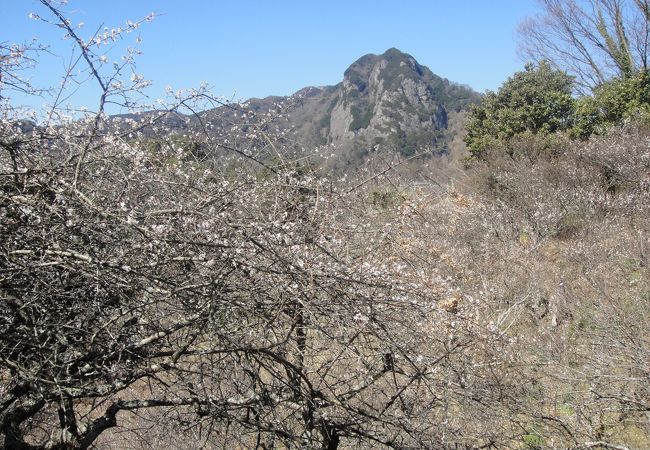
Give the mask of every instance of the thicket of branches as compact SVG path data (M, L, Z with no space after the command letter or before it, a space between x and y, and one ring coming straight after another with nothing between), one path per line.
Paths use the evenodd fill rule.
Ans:
M279 444L335 448L341 439L396 447L442 445L444 441L468 437L450 427L448 439L427 428L442 421L451 402L472 403L487 416L493 414L492 396L509 396L489 386L505 382L489 375L501 339L469 321L452 328L450 314L436 305L441 295L414 280L404 279L407 271L384 250L392 233L363 226L354 215L354 208L328 183L286 170L261 181L245 174L224 179L199 165L160 169L129 144L117 142L106 136L98 137L81 167L74 163L56 135L34 140L35 148L23 142L14 149L15 167L3 169L2 200L3 271L2 362L5 369L2 408L3 430L7 448L29 448L27 444L66 448L88 448L102 432L121 423L127 411L155 408L172 408L181 424L217 434L224 443L263 447ZM468 373L488 373L463 388L449 383ZM473 370L472 365L485 358L485 367ZM471 391L476 400L463 400ZM83 151L67 142L67 149Z
M476 166L471 185L476 205L466 210L463 231L475 269L492 287L491 297L495 309L503 311L498 322L516 336L530 376L535 381L529 399L538 408L531 411L529 444L536 448L590 448L622 448L644 448L650 445L650 422L647 416L650 406L650 342L647 334L650 305L650 272L648 268L648 243L650 239L650 162L649 131L646 125L631 125L602 137L592 137L588 142L575 142L561 136L515 138L502 148L493 150Z

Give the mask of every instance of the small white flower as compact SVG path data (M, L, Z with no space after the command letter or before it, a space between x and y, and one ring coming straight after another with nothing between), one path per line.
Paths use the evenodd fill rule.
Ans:
M369 319L368 317L361 313L357 313L354 317L353 320L358 324L362 326L366 325L368 323Z

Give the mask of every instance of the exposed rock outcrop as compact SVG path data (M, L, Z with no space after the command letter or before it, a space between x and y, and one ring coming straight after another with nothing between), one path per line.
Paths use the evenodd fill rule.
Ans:
M294 140L309 148L330 144L339 156L351 160L358 160L365 154L374 150L395 151L407 157L425 149L440 154L447 152L447 143L453 136L446 132L449 113L463 111L479 100L479 95L468 87L451 82L434 74L426 67L421 65L411 56L392 47L381 55L369 54L360 58L345 71L343 81L335 86L303 88L290 97L270 97L263 99L251 99L248 103L255 111L269 111L279 103L292 104L290 116L277 119L274 127L289 130ZM216 110L207 114L214 120L219 115Z

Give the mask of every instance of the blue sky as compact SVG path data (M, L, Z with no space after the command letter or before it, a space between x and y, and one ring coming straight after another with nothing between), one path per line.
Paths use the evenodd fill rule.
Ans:
M153 22L144 24L139 31L142 54L138 60L137 70L154 83L149 92L153 98L161 94L166 86L185 89L206 82L212 86L215 94L237 99L270 95L288 95L305 86L335 84L341 80L345 69L358 58L367 53L382 53L392 46L410 54L437 74L480 91L497 89L505 79L524 64L516 54L516 27L524 18L537 12L535 0L483 0L375 1L357 0L339 1L277 0L273 1L163 0L71 0L64 8L73 24L85 22L79 34L88 38L99 26L116 27L143 18L152 11L160 14ZM23 42L34 37L49 45L54 56L42 55L38 70L30 75L38 85L56 85L70 56L70 41L63 40L61 30L27 18L30 11L47 17L44 7L36 0L1 0L0 42ZM110 56L117 58L125 45L133 44L133 34L111 51ZM89 92L80 91L73 101L77 103L92 102Z

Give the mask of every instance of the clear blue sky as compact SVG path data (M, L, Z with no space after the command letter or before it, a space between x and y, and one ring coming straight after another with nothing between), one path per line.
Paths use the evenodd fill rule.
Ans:
M159 96L168 84L175 88L193 87L204 81L213 86L215 94L238 99L271 95L288 95L305 86L335 84L341 80L345 69L358 58L367 53L382 53L392 46L410 54L437 74L480 91L497 89L508 76L524 66L516 54L516 27L525 17L536 12L536 2L532 0L451 0L408 1L357 0L337 1L283 0L268 1L236 0L229 1L209 0L71 0L64 8L73 24L84 22L80 35L87 38L102 24L110 28L123 25L127 19L135 21L152 12L161 14L153 22L144 24L140 30L142 55L138 61L138 71L154 82L151 97ZM70 41L63 41L61 30L27 18L30 11L48 17L42 5L34 0L1 0L0 42L23 42L34 37L49 45L56 56L43 56L37 72L31 75L37 84L56 85L70 53ZM81 91L75 102L91 102ZM134 36L130 35L121 45L132 44ZM110 56L118 58L121 49L117 47Z

